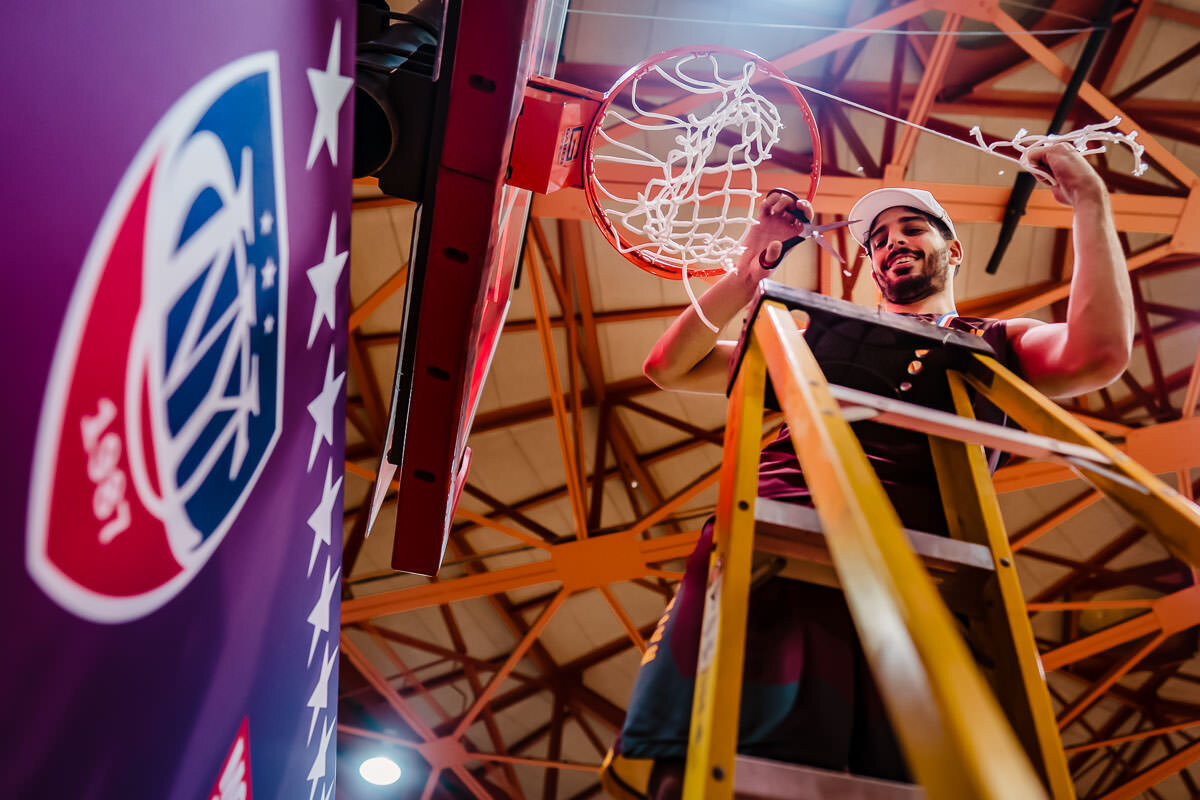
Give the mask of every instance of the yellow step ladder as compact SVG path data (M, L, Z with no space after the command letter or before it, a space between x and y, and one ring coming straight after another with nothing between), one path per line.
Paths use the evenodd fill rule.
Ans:
M1191 565L1200 564L1200 509L998 363L977 338L764 281L745 329L731 394L683 793L685 800L728 800L733 797L850 798L936 800L1074 798L1074 790L982 445L1069 464L1159 537L1170 550ZM835 579L843 591L899 741L919 788L735 756L752 556L758 548L787 558L812 580ZM828 384L791 310L803 310L810 319L879 327L892 336L910 336L916 348L942 349L953 357L946 373L955 414ZM928 433L952 539L905 531L849 424L862 418ZM769 377L815 504L815 510L757 499L759 447ZM980 632L996 667L992 686L981 675L943 597ZM968 384L1021 425L1022 432L974 420Z

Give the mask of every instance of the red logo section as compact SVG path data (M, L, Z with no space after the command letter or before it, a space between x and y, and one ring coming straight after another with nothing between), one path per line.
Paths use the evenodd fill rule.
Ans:
M126 216L119 224L107 262L94 291L93 306L105 312L88 316L81 329L73 380L66 388L56 470L46 526L56 534L46 540L46 556L53 566L91 590L114 598L140 595L168 582L184 569L171 553L162 525L139 500L131 479L125 412L125 359L131 345L142 293L143 252L148 197L154 169L150 170L138 190ZM154 463L152 453L144 461Z
M244 718L218 777L209 795L210 800L252 800L252 788L249 753L248 718Z

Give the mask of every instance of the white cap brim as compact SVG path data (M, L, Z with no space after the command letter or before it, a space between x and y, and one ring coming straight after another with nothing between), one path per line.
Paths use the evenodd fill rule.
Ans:
M876 218L887 209L895 207L907 207L914 208L942 221L949 229L953 238L958 238L954 226L949 216L928 191L897 187L879 189L866 194L854 204L847 219L854 220L848 227L853 238L861 245L867 245L871 227Z

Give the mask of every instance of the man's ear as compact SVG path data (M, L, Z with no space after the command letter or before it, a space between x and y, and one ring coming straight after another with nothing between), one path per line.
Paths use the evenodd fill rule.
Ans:
M949 266L958 267L961 263L963 259L964 253L963 247L960 241L956 239L948 240L947 244L949 251Z
M873 262L870 265L870 273L874 282L879 290L879 291L883 292L883 287L880 281L878 274L875 269Z

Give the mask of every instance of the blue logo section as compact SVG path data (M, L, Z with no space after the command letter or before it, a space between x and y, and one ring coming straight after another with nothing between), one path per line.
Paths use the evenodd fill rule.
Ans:
M167 225L172 234L168 261L189 274L176 299L166 305L157 347L164 354L161 373L151 367L147 378L163 382L149 393L165 404L165 430L153 438L159 441L160 474L181 504L197 536L190 541L197 548L220 528L252 480L270 448L280 422L275 411L279 404L281 252L274 144L279 132L273 129L270 75L263 71L238 80L215 98L174 152L164 154L167 181L155 186L155 196L165 191L188 201L170 204L176 218Z

